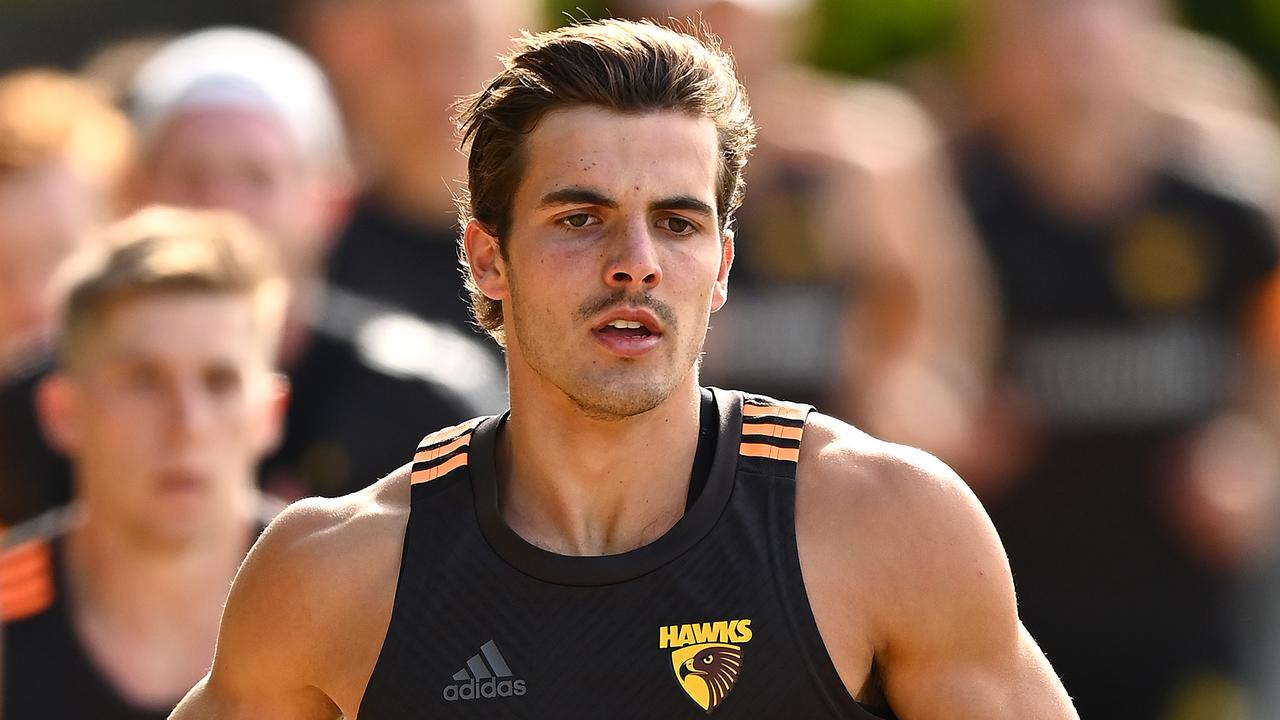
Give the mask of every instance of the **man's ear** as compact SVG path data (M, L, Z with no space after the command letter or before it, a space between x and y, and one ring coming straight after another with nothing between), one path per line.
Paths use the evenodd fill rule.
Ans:
M254 432L255 449L259 458L264 457L277 449L282 440L289 401L291 397L291 388L289 380L282 373L272 373L264 391L268 396L262 400L262 406L255 423Z
M732 230L726 229L723 233L720 266L713 291L712 304L711 308L712 312L718 311L727 302L729 273L734 259L734 235Z
M465 228L463 241L464 249L473 280L480 291L488 298L501 301L509 296L509 287L504 260L501 253L498 239L478 221L472 218Z
M35 388L34 399L41 428L48 444L65 455L74 456L81 446L83 433L82 421L83 413L82 408L83 398L81 388L63 371L55 371L41 380Z

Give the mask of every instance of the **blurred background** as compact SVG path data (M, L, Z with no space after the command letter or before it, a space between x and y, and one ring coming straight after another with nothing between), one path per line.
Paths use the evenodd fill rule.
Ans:
M57 365L51 284L57 266L103 224L151 201L241 211L275 247L293 289L278 365L294 384L282 442L258 469L257 485L284 500L355 491L407 460L419 434L504 405L501 353L470 325L457 272L452 203L466 170L451 135L450 102L480 89L513 35L588 17L700 18L733 54L762 130L737 224L731 302L711 321L703 381L810 403L882 437L930 450L955 467L983 501L1009 551L1023 617L1087 718L1174 720L1280 718L1280 285L1280 151L1275 90L1280 80L1280 0L225 0L0 0L0 526L20 529L78 497L77 456L46 437L37 388ZM297 48L257 34L195 34L222 25L267 31ZM49 92L63 80L80 89Z

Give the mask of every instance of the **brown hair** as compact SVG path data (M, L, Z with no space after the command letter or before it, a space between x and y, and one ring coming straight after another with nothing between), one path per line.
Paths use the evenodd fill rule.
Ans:
M462 147L468 151L468 193L458 202L462 228L473 218L499 239L500 249L505 254L503 239L512 224L510 203L523 173L523 139L549 111L575 106L598 106L624 113L673 111L714 120L719 141L717 207L722 230L729 227L743 194L742 171L756 135L746 96L733 70L732 60L720 50L717 40L703 29L691 26L683 33L646 21L603 20L578 24L543 33L522 35L504 61L504 70L482 91L459 102L458 124ZM486 297L477 288L464 259L462 269L475 321L501 344L505 343L501 303Z
M278 341L287 294L285 282L270 250L245 221L232 213L153 206L142 210L106 228L101 240L74 256L64 265L58 285L62 288L60 353L64 365L70 367L82 356L86 340L109 312L123 302L164 293L214 293L243 294L253 299L267 357L270 363Z
M92 83L61 71L49 69L25 69L0 76L0 177L30 169L57 160L65 162L83 180L102 193L116 192L134 160L135 143L132 129L126 118L110 104L107 91Z

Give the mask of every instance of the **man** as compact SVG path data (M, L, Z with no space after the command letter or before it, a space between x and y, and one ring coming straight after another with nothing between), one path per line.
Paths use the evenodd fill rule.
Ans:
M65 464L51 454L33 458L24 448L41 441L29 400L38 375L33 362L48 352L55 323L49 285L56 267L110 217L119 199L116 194L133 155L133 137L127 119L110 105L95 86L60 71L27 68L0 76L0 524L16 524L68 499L67 485L48 481L51 474L66 476Z
M465 294L458 274L454 198L465 167L450 141L453 129L450 107L457 97L474 92L500 67L497 58L504 50L509 37L537 23L541 3L525 0L304 0L293 3L292 24L302 45L312 52L330 77L350 129L363 188L345 228L341 232L328 273L331 284L402 308L417 316L441 322L469 335L474 331L461 298Z
M963 192L997 282L1003 324L1000 360L986 416L980 415L965 475L987 504L1018 578L1023 616L1073 693L1081 715L1091 718L1184 717L1199 707L1229 708L1244 703L1241 612L1233 587L1273 542L1280 471L1275 413L1280 364L1276 351L1280 254L1261 196L1274 203L1275 191L1244 192L1251 165L1223 155L1207 163L1201 135L1178 106L1204 102L1205 89L1172 79L1168 8L1162 1L1040 3L986 0L974 4L977 19L964 107L979 121L956 146ZM1247 150L1260 164L1271 163L1267 144L1258 141ZM1229 143L1226 123L1209 133ZM1255 617L1248 636L1262 635Z
M267 504L254 491L256 462L278 441L285 386L272 370L286 286L255 237L234 217L154 208L109 228L102 248L91 248L74 258L61 316L61 369L45 379L38 390L43 420L74 465L74 504L10 529L0 552L0 616L3 620L3 716L9 720L91 717L121 719L163 718L208 666L227 589L237 567L266 521Z
M232 589L212 672L179 707L174 718L644 717L843 717L958 718L1074 718L1069 700L1019 620L1003 551L979 505L954 475L927 455L884 444L803 406L698 386L697 361L710 312L724 304L734 243L729 228L754 127L728 59L694 38L648 24L605 21L524 37L498 77L463 107L462 122L470 153L464 243L475 316L508 350L511 412L435 432L424 440L412 464L359 494L336 501L305 501L280 517L251 554Z

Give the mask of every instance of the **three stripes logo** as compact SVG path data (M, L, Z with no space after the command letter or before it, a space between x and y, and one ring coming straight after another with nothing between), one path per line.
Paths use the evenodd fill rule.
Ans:
M794 463L798 462L800 445L806 418L809 410L808 406L779 402L768 404L750 397L742 406L743 421L740 454L747 457Z
M463 668L453 674L452 679L456 682L445 687L443 691L443 698L448 702L504 697L523 696L526 692L526 684L524 680L514 678L510 668L493 640L489 640L481 647L479 652L471 657Z

